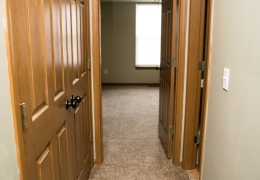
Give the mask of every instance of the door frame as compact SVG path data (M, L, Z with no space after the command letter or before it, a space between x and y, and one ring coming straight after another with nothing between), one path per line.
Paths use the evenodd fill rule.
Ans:
M213 12L214 0L207 0L207 5L206 18L206 29L205 36L206 40L204 41L206 42L205 47L205 53L206 69L204 77L204 87L202 104L202 108L201 113L202 111L201 128L201 142L199 158L199 174L200 180L202 180L203 171L203 167L205 151L205 141L206 137L207 119L208 111L209 93L210 87L211 57L212 42L213 22Z
M202 93L203 91L201 87L202 71L199 70L199 62L204 61L204 53L205 31L206 5L206 0L197 0L193 1L190 1L189 16L189 33L188 37L187 62L186 95L185 112L184 119L185 119L184 123L183 152L182 161L182 165L183 169L195 169L196 167L197 147L198 145L194 143L194 138L198 133L200 112Z
M210 78L210 71L211 63L210 65L211 59L212 32L213 24L212 26L213 18L213 8L214 0L206 0L205 9L206 7L205 16L205 30L204 35L205 41L204 39L205 44L204 49L203 55L204 53L204 60L206 64L206 68L204 72L204 84L202 94L201 93L202 98L201 105L200 103L201 111L200 109L201 115L201 137L201 141L199 149L199 167L197 167L199 171L200 176L200 180L202 178L203 168L204 156L205 146L205 142L206 128L207 122L208 104L209 100ZM184 132L184 137L187 136L194 136L194 134L193 130L189 130L191 131ZM191 159L186 157L184 158L188 159L188 163L194 163L194 159ZM184 151L188 149L188 152L190 147L184 145L183 150ZM184 129L185 127L186 129L186 123L185 125ZM183 167L185 168L183 169L189 169L187 168ZM185 156L185 154L182 155Z
M17 161L19 170L19 175L20 179L28 179L27 174L25 151L24 145L23 134L20 109L20 98L18 84L18 71L19 67L17 65L14 60L12 29L12 18L13 16L11 12L12 6L13 6L12 1L7 0L3 0L3 8L5 20L5 26L6 50L8 66L10 89L11 98L12 112L14 127L14 131L16 147ZM93 121L92 117L93 107L92 105L93 101L89 99L89 112L90 126L92 125ZM94 26L91 23L91 0L89 0L88 8L89 12L88 23L90 29ZM88 94L89 98L93 97L92 96L93 92L93 85L92 83L93 79L89 77L89 86L91 90ZM94 167L94 158L93 153L94 151L92 147L90 153L91 157L91 166ZM93 49L92 47L94 43L92 45L90 42L90 47L91 55ZM91 128L90 132L94 130L95 129ZM89 76L92 72L88 72ZM91 31L89 28L87 31ZM16 5L19 6L19 4Z
M180 159L182 142L182 132L183 124L182 120L185 109L183 106L185 69L186 54L186 50L188 33L187 30L189 21L187 12L189 4L188 0L179 0L179 24L178 53L177 58L176 81L176 92L175 111L174 120L175 118L174 127L174 135L173 152L172 163L176 166L181 166L182 168L182 163ZM100 24L100 0L92 0L92 33L93 39L96 39L92 43L93 51L92 49L93 75L92 80L94 89L93 92L93 102L94 114L93 127L95 131L95 137L96 157L95 164L102 164L103 160L103 138L102 115L102 91L101 84L102 86L101 75L101 59ZM206 15L207 19L206 26L206 53L205 59L206 63L206 68L204 82L204 86L202 108L201 142L200 161L200 178L203 170L204 153L205 143L206 126L208 107L209 84L210 80L209 74L210 74L211 46L212 26L213 6L214 0L205 0L208 2Z

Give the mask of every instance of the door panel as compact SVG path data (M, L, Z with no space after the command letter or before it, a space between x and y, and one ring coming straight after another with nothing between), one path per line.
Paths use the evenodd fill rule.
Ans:
M172 27L172 10L167 10L167 19L166 23L167 21L166 26L166 66L170 67L168 66L170 66L171 58L171 48L172 48L171 44L172 38L171 40L172 35L172 31L171 33Z
M85 39L85 37L88 31L86 30L86 26L84 25L88 22L84 22L86 21L84 13L85 12L84 9L85 9L84 4L80 3L79 8L79 10L80 14L79 12L80 22L79 20L80 26L79 32L80 36L79 37L80 41L80 45L81 47L85 47L84 41ZM80 64L81 70L80 68L81 72L81 76L82 75L86 72L86 55L87 49L83 49L85 50L80 51L81 55L81 60Z
M90 137L89 139L90 129L90 123L88 123L89 119L88 121L88 100L86 96L83 99L82 103L83 115L83 127L82 125L83 129L83 142L85 142L89 141ZM89 154L90 144L88 143L83 143L84 147L83 156L85 160Z
M44 48L44 43L42 37L37 35L42 35L43 33L41 26L42 21L36 21L35 17L42 17L41 11L36 12L34 9L38 9L42 10L41 5L41 3L36 1L29 1L28 4L28 17L28 27L29 25L28 39L30 42L29 49L30 47L30 55L28 71L30 74L30 79L32 83L30 89L31 87L32 92L31 96L33 112L33 115L40 111L40 110L44 108L44 107L48 101L47 85L47 81L46 77L47 75L45 69L41 67L45 67ZM37 80L42 79L42 82Z
M72 79L73 84L75 84L78 80L79 76L78 65L78 54L77 47L78 49L77 38L77 15L76 2L73 0L71 2L71 27L72 44L72 61L73 73L71 77Z
M57 134L55 135L57 136L54 136L49 144L51 154L52 166L51 166L54 179L61 179L61 168L59 152L59 148Z
M177 30L172 28L174 22L176 22L172 20L177 17L177 10L173 8L173 5L178 2L175 0L166 0L162 2L162 24L161 55L161 59L160 82L160 92L159 123L159 136L161 141L167 157L169 158L171 157L172 141L172 134L170 134L169 129L173 123L173 112L175 81L175 68L171 64L171 60L176 57L175 50L177 46L176 42L176 34Z
M166 19L167 21L166 16L167 18L166 13L166 12L163 11L162 14L162 28L161 30L162 34L161 43L162 41L161 48L161 62L164 63L165 63L166 59L166 42L165 44L166 40Z
M82 112L81 113L81 108L77 108L75 111L74 116L75 131L76 147L76 151L77 167L77 175L79 176L80 173L82 169L82 160L83 158L82 159L81 146L82 146L81 141L81 130L80 132L81 125L81 121L80 123L81 118L80 116Z
M60 166L61 170L61 175L63 180L69 179L69 170L68 163L69 165L68 156L68 133L67 129L66 124L65 124L58 133L57 135L59 151Z
M60 5L60 0L52 0L52 16L53 26L52 30L53 36L52 34L53 40L53 72L54 70L53 76L55 84L54 85L55 89L55 93L56 97L60 92L62 92L64 85L63 75L64 69L62 68L63 60L62 56L61 37L61 26L60 28L61 18L60 16L61 12Z
M40 156L37 161L38 177L40 179L53 179L52 176L52 168L51 157L51 153L49 147L49 145L43 152Z
M90 121L88 114L89 110L89 94L87 83L88 77L86 72L86 68L81 66L85 63L84 55L87 48L83 38L86 32L84 28L86 23L84 19L87 13L85 8L84 1L80 1L58 0L27 0L23 1L17 0L8 1L8 18L10 25L12 43L10 47L13 63L20 67L12 73L17 73L20 103L26 103L27 128L23 128L23 134L26 166L27 172L25 172L29 180L46 179L46 180L69 179L77 179L82 171L82 176L87 177L89 172L86 159L90 152L90 147L88 139L89 135ZM71 115L74 109L66 109L65 103L72 93L83 97L83 103L80 103L76 115L72 122ZM75 157L77 164L77 172L73 170ZM71 23L76 23L74 27ZM71 21L74 17L75 21ZM72 132L76 127L76 131Z
M83 34L82 33L81 29L82 25L83 25L81 20L82 18L81 14L84 10L83 4L79 1L77 3L77 34L78 38L77 36L78 49L77 47L78 53L78 71L79 75L81 75L82 59L83 61L82 56L82 50L83 52L82 45L82 41L83 43L82 38L81 40Z

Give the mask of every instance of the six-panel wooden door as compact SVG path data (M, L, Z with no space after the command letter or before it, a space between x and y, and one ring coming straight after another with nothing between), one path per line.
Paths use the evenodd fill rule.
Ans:
M176 58L177 54L176 55L177 43L177 29L178 31L177 22L177 0L162 0L162 27L161 50L161 56L160 79L160 91L159 114L159 136L161 141L167 157L169 158L171 157L173 136L170 131L170 127L172 127L173 123L173 118L175 87L175 68L172 64L172 59Z
M26 170L27 178L33 180L40 179L44 180L73 179L87 179L90 168L90 144L89 140L90 122L88 114L89 98L88 75L86 65L88 42L86 33L90 33L87 29L86 18L88 18L88 1L78 0L10 0L8 3L8 22L11 32L11 42L10 46L12 59L16 65L20 102L26 104L26 116L27 126L23 130L23 140L25 152L24 157L26 164ZM70 100L72 94L81 96L82 100L74 110L72 107L66 109L66 100Z

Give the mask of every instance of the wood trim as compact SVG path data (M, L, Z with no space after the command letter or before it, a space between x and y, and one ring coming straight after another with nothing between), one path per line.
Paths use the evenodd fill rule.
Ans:
M14 130L16 146L18 165L20 172L20 179L27 179L25 154L23 136L21 119L20 108L19 104L20 100L18 84L18 73L17 75L18 70L17 63L14 62L13 46L12 29L12 14L13 8L12 10L13 4L12 6L13 1L9 0L5 1L5 0L3 2L3 6L4 14L6 21L5 20L6 26L5 36L6 40L6 47L8 63L8 67L10 86L11 101L12 105L12 110L14 125Z
M174 120L175 118L174 125L174 135L173 152L172 163L176 166L180 166L183 164L180 160L180 154L182 134L182 122L183 104L184 82L184 78L185 56L186 38L187 16L187 8L188 4L187 0L182 0L184 1L179 1L179 28L178 33L179 31L178 44L177 60L176 77L176 92L175 109Z
M213 8L214 0L207 0L207 14L206 33L206 39L205 54L206 68L204 82L203 100L202 109L202 117L201 128L202 126L201 135L201 141L199 165L199 174L200 180L202 180L203 168L204 158L205 146L206 132L207 122L208 106L209 98L210 80L211 60L211 56L212 38L213 18Z
M158 88L160 84L158 83L102 83L102 85L133 85L148 86L153 86L157 87L158 85Z
M100 35L100 0L92 0L92 31L92 53L93 57L92 62L93 66L93 86L94 92L93 90L94 100L94 110L95 132L95 141L96 155L96 159L95 164L102 164L103 160L103 137L102 116L102 107L101 76L101 64Z
M89 12L86 15L86 25L87 37L84 38L86 38L87 50L87 59L91 59L91 47L90 49L91 44L90 37L90 4L90 0L86 0L86 5L87 11L85 12ZM88 106L88 118L90 121L90 134L91 132L93 136L93 132L92 115L92 101L91 97L92 93L91 82L91 71L89 70L87 70L88 76L88 88L89 86L88 95L88 101L89 99ZM94 142L90 143L90 148L91 164L91 168L95 167L94 166L94 154L93 147L93 143Z
M27 179L27 173L25 155L24 143L23 139L22 124L20 118L21 117L19 103L20 105L20 99L18 85L18 73L17 75L18 70L17 63L15 63L14 58L13 46L12 41L13 43L12 30L12 3L14 2L7 0L8 1L3 0L3 5L4 15L6 20L5 22L7 27L5 33L6 43L6 47L8 63L9 78L10 84L10 89L12 108L12 112L14 124L14 129L16 145L17 157L18 161L18 165L20 172L20 179Z

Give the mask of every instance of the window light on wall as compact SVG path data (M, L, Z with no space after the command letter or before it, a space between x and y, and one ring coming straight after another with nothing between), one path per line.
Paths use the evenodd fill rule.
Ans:
M136 7L136 64L135 62L136 67L151 67L160 66L160 58L161 36L161 4L137 4Z

